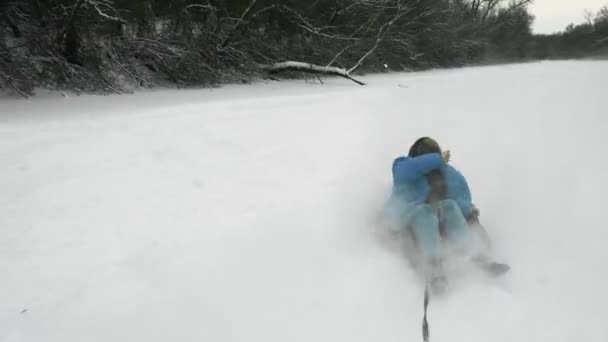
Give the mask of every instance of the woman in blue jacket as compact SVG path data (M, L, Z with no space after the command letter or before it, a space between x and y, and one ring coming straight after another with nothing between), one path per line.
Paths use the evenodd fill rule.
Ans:
M446 240L459 250L484 267L495 268L499 265L486 260L484 246L479 236L470 230L467 220L476 218L478 213L472 202L471 194L466 180L458 170L448 164L450 156L449 151L442 151L438 143L429 137L424 137L417 140L410 149L408 156L395 159L392 166L393 185L389 207L397 220L397 228L402 231L411 232L424 262L428 274L432 280L439 281L445 280L441 266L441 261L444 254L442 240Z

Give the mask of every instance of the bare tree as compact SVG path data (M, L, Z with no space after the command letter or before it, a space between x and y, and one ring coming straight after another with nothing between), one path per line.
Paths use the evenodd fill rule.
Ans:
M410 13L414 5L402 0L391 0L393 1L361 2L354 2L340 10L343 12L347 10L355 12L355 6L361 6L370 19L366 21L364 25L355 29L347 35L342 35L338 34L332 35L325 33L324 37L330 39L348 41L349 44L332 57L331 61L325 66L307 62L297 61L280 61L270 65L262 65L263 69L275 72L286 71L301 71L332 75L337 75L349 79L363 86L364 83L353 78L352 74L356 72L365 62L368 58L374 54L387 36L391 34L391 30L398 21ZM356 44L364 45L370 36L369 32L376 30L374 39L367 46L357 58L353 65L347 68L340 68L331 66L349 49ZM304 29L317 35L323 29L315 27L302 17L298 15L298 21L305 24ZM409 19L411 22L429 13L423 12L414 17ZM380 20L388 14L390 15L383 21ZM294 12L290 8L289 12ZM333 16L330 20L335 20ZM374 24L378 26L374 29Z
M499 45L505 32L515 32L528 25L523 14L530 0L405 0L317 0L309 2L286 0L0 0L0 87L28 97L36 86L81 91L122 92L137 87L147 87L170 84L179 86L210 85L226 82L244 82L270 73L295 76L305 73L339 76L363 85L354 75L383 70L408 70L439 66L454 66L481 60L490 48L498 54L513 48Z

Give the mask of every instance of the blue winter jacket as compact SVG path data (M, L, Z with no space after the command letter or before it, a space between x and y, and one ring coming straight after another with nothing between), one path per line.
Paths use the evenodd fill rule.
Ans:
M465 178L460 172L450 165L444 163L439 153L423 154L417 157L400 157L394 160L392 168L393 180L393 186L391 196L391 201L393 205L393 209L397 209L401 217L407 217L410 210L419 205L424 204L428 196L430 188L427 182L425 175L431 171L437 169L441 171L445 179L447 190L447 198L455 201L459 206L463 216L468 217L471 212L473 204L469 187Z

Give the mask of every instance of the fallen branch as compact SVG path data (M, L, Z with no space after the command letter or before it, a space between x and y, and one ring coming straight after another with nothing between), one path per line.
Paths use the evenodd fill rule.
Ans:
M30 94L27 94L26 91L22 90L20 87L13 83L13 81L15 78L10 76L3 73L0 73L0 77L1 77L6 88L8 88L14 92L20 95L26 99L30 99ZM0 82L0 89L2 88Z
M306 72L316 74L336 75L350 80L360 85L364 85L366 84L354 78L349 74L347 70L338 67L322 66L308 63L292 61L288 61L284 62L275 63L270 65L261 65L260 68L268 71L271 73L276 73L286 71L293 71Z

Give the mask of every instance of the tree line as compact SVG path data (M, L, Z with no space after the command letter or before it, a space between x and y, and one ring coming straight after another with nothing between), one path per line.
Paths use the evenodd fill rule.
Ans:
M137 87L174 86L210 86L230 82L242 82L279 73L288 76L296 76L303 72L335 74L356 80L356 75L368 72L413 70L474 64L489 60L514 61L528 58L533 36L531 30L533 18L528 9L529 0L171 0L2 0L0 8L0 87L25 96L32 95L36 87L71 90L81 92L124 92ZM587 30L576 26L567 38L575 40L580 31ZM545 42L539 39L534 42L538 51ZM600 33L592 39L596 45ZM594 30L602 25L593 23Z
M608 56L608 6L605 6L596 12L598 13L587 12L586 21L579 24L571 24L567 26L563 32L549 35L536 35L530 43L529 54L531 58L540 59L563 58L575 58L599 56Z

